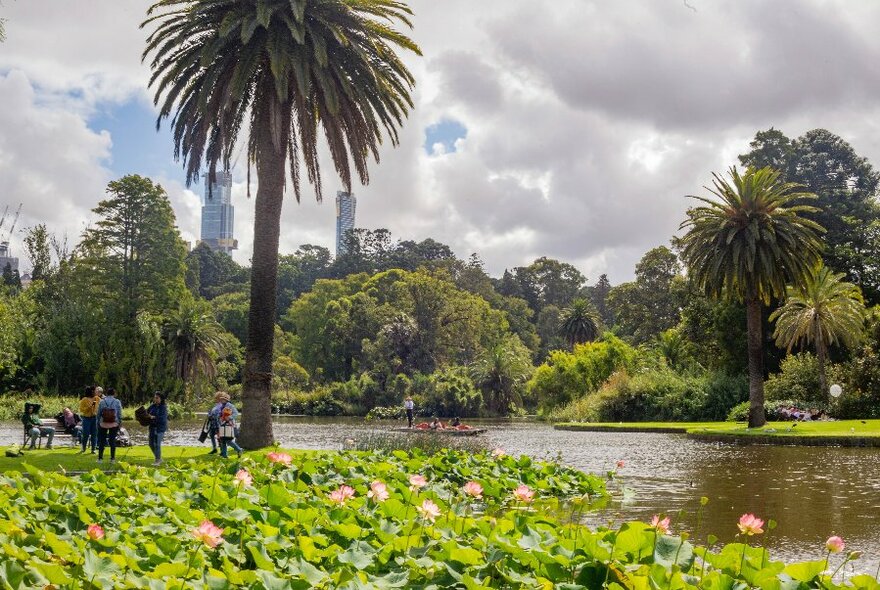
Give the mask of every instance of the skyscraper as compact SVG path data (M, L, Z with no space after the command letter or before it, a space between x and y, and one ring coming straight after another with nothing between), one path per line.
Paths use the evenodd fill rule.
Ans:
M355 217L357 200L354 194L338 190L336 200L336 256L338 257L346 252L346 247L345 238L348 232L355 228Z
M234 208L231 202L232 174L228 171L215 173L215 182L209 186L208 173L204 174L205 190L202 210L201 229L201 242L206 244L213 250L231 254L231 251L237 249L237 240L233 237L234 223Z

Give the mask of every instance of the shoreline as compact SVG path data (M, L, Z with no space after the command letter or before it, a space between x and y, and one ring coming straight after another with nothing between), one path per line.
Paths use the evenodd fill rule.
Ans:
M748 429L744 423L718 422L689 423L659 422L635 423L561 423L552 425L555 430L574 432L611 432L683 434L689 439L702 442L747 445L871 447L880 447L880 420L847 420L843 421L799 422L771 422L759 429Z

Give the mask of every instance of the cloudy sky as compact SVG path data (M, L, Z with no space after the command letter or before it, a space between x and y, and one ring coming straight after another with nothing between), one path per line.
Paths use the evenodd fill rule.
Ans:
M478 251L492 274L544 255L574 263L592 282L605 271L614 283L631 279L634 265L648 248L667 243L685 214L687 194L699 192L712 173L734 164L756 130L776 126L792 137L819 126L838 133L875 164L880 162L880 35L880 3L873 0L604 0L410 0L416 15L413 36L425 52L422 58L406 57L417 79L416 102L398 148L385 147L368 187L358 187L358 227L385 227L402 239L434 238L451 245L461 258ZM151 176L168 189L184 238L193 242L198 236L201 186L186 187L165 126L157 134L146 68L139 62L146 32L137 29L150 2L139 0L2 0L0 15L6 18L7 39L0 47L0 206L23 204L20 227L42 222L75 243L108 181L130 172ZM324 174L329 195L321 205L308 195L300 205L289 199L283 211L281 250L289 253L305 242L334 247L334 177ZM238 162L234 192L239 262L248 263L251 247L253 203L245 197L244 162Z

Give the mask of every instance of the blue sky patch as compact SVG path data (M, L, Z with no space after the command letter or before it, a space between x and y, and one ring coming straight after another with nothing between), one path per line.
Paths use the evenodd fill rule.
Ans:
M161 175L184 182L185 176L181 165L173 161L173 141L167 120L163 121L161 129L157 132L155 126L156 116L151 106L136 97L124 103L99 105L97 112L87 121L89 128L97 132L106 130L110 133L112 142L111 159L108 166L116 178L129 174L138 174L143 176L154 177Z
M461 123L455 120L449 119L444 119L426 128L425 133L426 137L424 147L427 154L431 155L435 153L435 146L439 144L442 148L442 153L453 153L456 151L455 142L460 139L466 138L467 134L467 128Z

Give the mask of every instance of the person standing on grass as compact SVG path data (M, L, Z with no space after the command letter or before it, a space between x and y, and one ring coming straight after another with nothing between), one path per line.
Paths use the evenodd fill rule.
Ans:
M222 404L219 416L219 428L218 437L221 456L225 458L228 456L227 451L227 446L231 446L238 453L239 457L242 455L242 450L235 440L235 420L237 413L235 407L231 404L229 395L223 391L217 394L218 402Z
M81 454L85 453L89 443L91 448L91 453L95 453L97 433L97 407L100 399L96 394L96 388L93 386L86 386L84 393L79 405L79 413L82 421Z
M408 428L412 428L413 424L414 408L414 402L412 396L407 395L404 402L404 409L405 409L408 422Z
M108 443L109 437L110 455L110 462L114 463L118 435L122 417L122 403L115 397L115 388L108 388L105 396L99 403L97 412L99 437L98 444L98 462L102 464L103 460L104 450Z
M166 394L159 392L155 392L152 405L146 410L150 417L149 434L149 446L153 453L155 460L153 465L158 466L162 464L161 447L164 435L167 430L168 415L167 413Z

